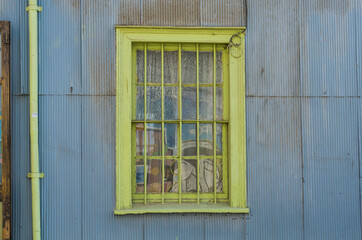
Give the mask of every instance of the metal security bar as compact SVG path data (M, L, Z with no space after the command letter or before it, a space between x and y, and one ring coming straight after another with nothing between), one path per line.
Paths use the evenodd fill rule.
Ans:
M155 202L176 202L180 203L187 202L214 202L228 202L227 159L227 138L228 112L224 111L218 114L218 109L228 108L228 90L227 57L225 46L216 44L185 44L179 43L175 44L159 43L135 43L133 47L133 53L136 58L138 52L143 54L143 62L139 62L137 57L133 62L133 69L143 68L143 83L138 77L134 78L134 89L143 93L142 105L143 118L136 117L136 112L141 105L133 104L133 115L132 126L133 136L136 136L136 125L143 126L143 144L142 148L143 154L137 153L138 146L136 142L139 138L133 137L132 154L134 161L134 172L132 202L141 202L145 204ZM183 191L183 165L184 161L196 162L196 186L194 191ZM177 88L177 113L178 117L174 119L165 118L165 92L165 87L172 88ZM183 88L195 89L196 115L195 119L183 119L183 108L189 107L183 104ZM200 106L201 88L212 89L212 99L210 103L214 105L209 109L212 113L212 118L200 119L201 110ZM208 82L200 82L200 54L206 52L211 53L212 58L211 67L212 79ZM183 154L184 146L191 143L183 142L183 127L186 124L196 127L195 137L196 151L192 154ZM177 53L177 82L165 81L165 67L172 63L165 61L165 55L169 52ZM177 154L173 155L166 153L166 125L176 125ZM195 83L182 81L183 74L190 75L182 71L190 71L181 64L193 51L195 55L196 72L194 77ZM159 95L161 95L160 103L161 113L159 119L151 118L150 108L152 93L152 87L160 90ZM201 126L212 127L212 141L209 145L213 149L211 154L201 154L200 150L208 144L206 138L201 141ZM205 166L208 162L212 163L212 187L206 190L201 188L201 181L206 182ZM138 187L137 179L138 175L136 163L137 159L143 159L143 187L142 192ZM161 134L160 151L156 151L157 154L152 153L151 149L156 148L155 141L151 136L156 134L152 126L160 126ZM160 187L152 191L148 187L151 183L149 178L152 174L161 176ZM173 181L171 186L166 187L165 180L172 167L168 166L171 161L174 168L177 164L177 172L172 172ZM153 73L157 75L153 68L157 68L154 61L160 61L160 79L155 81ZM160 161L160 172L153 172L151 165ZM221 61L222 69L221 79L218 79L218 61ZM222 101L218 100L218 91L222 93ZM222 137L218 138L218 126L220 127ZM161 58L151 59L159 53ZM137 75L138 69L132 72ZM165 169L166 161L169 169ZM218 60L218 54L222 56ZM201 175L201 164L203 173ZM151 92L147 91L149 87Z

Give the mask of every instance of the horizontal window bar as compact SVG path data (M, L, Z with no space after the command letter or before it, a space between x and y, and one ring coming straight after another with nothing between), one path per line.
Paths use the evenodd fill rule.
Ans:
M143 122L150 123L163 123L161 122L168 123L179 123L181 121L183 123L196 123L198 122L202 124L203 123L214 123L214 122L222 124L227 124L230 122L227 120L215 120L217 121L211 120L145 120L132 120L132 123L145 123Z
M187 83L182 83L181 86L183 87L197 87L197 84ZM164 83L164 86L169 87L167 86L174 87L179 87L180 85L177 83ZM213 84L201 83L198 85L201 87L214 87L214 85ZM148 82L147 84L146 82L146 86L162 86L162 84L160 83L154 83ZM145 84L143 83L136 83L137 86L144 86ZM216 87L223 87L223 83L219 84L216 84Z
M182 156L181 159L192 160L198 159L197 158L197 156ZM152 159L161 160L162 156L160 155L156 156L147 156L147 159ZM202 159L212 159L214 158L213 155L208 156L206 155L200 155L199 158ZM177 156L164 156L164 159L173 159L177 160L181 157ZM133 158L138 159L142 159L145 157L143 156L136 156ZM217 155L216 157L217 159L221 159L224 157L221 155Z

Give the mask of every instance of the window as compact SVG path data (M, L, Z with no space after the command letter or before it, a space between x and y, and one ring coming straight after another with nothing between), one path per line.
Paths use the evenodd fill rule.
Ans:
M204 28L116 27L117 70L116 125L116 205L115 214L131 214L155 212L230 212L247 213L246 194L245 116L244 41L243 28Z

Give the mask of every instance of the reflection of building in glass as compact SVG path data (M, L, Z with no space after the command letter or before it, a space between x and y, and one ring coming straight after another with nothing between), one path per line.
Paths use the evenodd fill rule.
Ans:
M161 124L148 124L147 129L146 144L147 156L158 157L158 159L147 159L147 192L152 193L160 193L162 189L162 131ZM214 171L213 148L213 144L212 140L200 140L199 152L200 156L210 156L210 159L200 159L200 192L213 192L214 188ZM196 192L197 174L197 163L196 159L183 159L181 163L182 165L182 192ZM164 159L164 192L178 192L178 161L175 159ZM165 152L165 156L172 156L177 155L177 129L170 129L165 127L164 142ZM184 140L197 138L194 131L188 131L182 144L182 156L197 156L196 140ZM144 165L143 158L136 159L136 177L137 189L136 191L140 193L144 191ZM144 150L144 125L140 124L136 126L136 141L137 155L142 157ZM217 191L222 193L222 163L221 159L217 159L216 177ZM199 138L206 139L212 139L212 131L206 131L206 133L201 134ZM221 155L221 150L217 148L216 151L217 155Z

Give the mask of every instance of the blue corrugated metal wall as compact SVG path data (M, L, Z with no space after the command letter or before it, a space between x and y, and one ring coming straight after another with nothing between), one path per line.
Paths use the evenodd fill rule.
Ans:
M43 10L39 15L39 32L40 149L41 166L46 176L42 183L42 239L253 239L361 239L362 160L360 154L362 147L362 100L362 4L360 0L274 0L248 1L246 55L247 170L249 215L231 214L193 214L129 216L114 216L115 196L115 134L115 39L114 24L197 26L240 26L244 21L245 2L241 0L193 1L139 0L135 1L119 0L39 0ZM28 53L26 0L0 0L0 20L10 20L12 25L11 44L12 109L13 239L31 239L31 213L30 182L26 177L29 167Z

